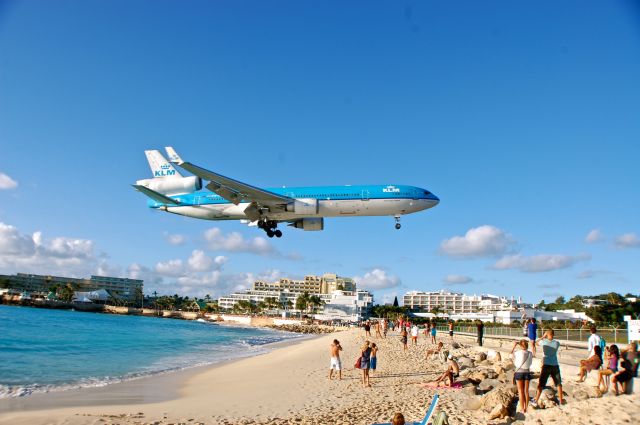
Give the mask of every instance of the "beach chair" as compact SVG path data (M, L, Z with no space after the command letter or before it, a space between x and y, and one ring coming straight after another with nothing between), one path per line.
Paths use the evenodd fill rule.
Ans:
M429 421L433 415L439 399L439 395L435 394L427 411L423 420L418 422L406 421L405 424L408 425L428 425ZM390 423L376 423L375 425L393 425ZM448 422L440 422L440 425L444 424L448 424ZM446 421L446 413L444 416ZM445 412L440 412L443 413Z

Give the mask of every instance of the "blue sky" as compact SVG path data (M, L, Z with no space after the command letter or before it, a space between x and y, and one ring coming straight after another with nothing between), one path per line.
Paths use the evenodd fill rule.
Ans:
M640 251L639 141L640 9L631 2L346 2L72 1L46 2L4 1L0 9L0 273L47 272L85 276L97 272L145 278L147 291L217 295L249 285L253 279L332 272L357 278L382 302L411 289L523 296L529 302L582 293L637 292ZM392 218L328 219L324 232L287 231L283 239L266 241L260 231L235 222L207 222L150 211L143 196L128 185L151 176L142 150L170 145L195 163L258 186L356 184L408 184L428 188L442 199L435 209L404 217L402 230L395 231Z

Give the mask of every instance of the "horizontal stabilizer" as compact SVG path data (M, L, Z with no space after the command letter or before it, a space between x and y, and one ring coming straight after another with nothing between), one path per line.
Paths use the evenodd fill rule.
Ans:
M152 190L144 186L140 185L132 185L135 189L141 192L150 198L157 202L165 204L180 205L180 202L176 201L176 200L169 197L158 192Z

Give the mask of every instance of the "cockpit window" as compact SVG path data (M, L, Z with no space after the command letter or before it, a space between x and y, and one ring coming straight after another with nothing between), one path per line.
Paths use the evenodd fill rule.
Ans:
M428 196L429 195L431 195L431 192L427 191L424 191L424 194Z

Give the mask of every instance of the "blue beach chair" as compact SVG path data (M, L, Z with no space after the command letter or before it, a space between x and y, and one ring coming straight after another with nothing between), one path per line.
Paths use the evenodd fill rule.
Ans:
M435 394L427 411L423 420L418 422L412 422L410 421L404 423L407 425L427 425L434 413L439 399L439 395ZM391 425L391 423L376 423L375 425Z

